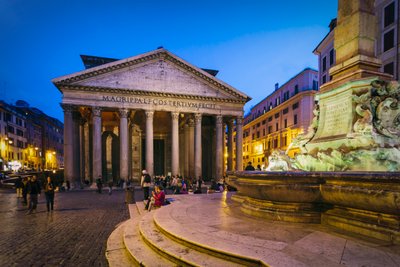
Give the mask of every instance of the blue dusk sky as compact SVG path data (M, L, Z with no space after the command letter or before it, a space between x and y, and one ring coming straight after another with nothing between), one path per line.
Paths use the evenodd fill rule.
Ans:
M317 68L317 57L312 52L328 31L329 21L337 15L337 0L292 0L288 1L256 0L229 0L225 1L211 0L196 1L184 0L132 0L128 1L118 0L0 0L0 98L9 103L22 99L50 115L63 121L63 114L60 104L62 95L52 83L51 79L85 69L79 55L91 55L123 59L150 51L161 46L187 61L199 67L219 70L218 78L254 98L245 107L245 112L273 91L275 83L283 84L306 67Z

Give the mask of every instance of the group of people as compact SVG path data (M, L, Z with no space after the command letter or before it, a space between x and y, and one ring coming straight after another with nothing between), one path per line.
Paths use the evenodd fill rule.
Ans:
M144 198L145 203L146 201L145 209L150 211L153 207L160 207L164 205L165 203L165 193L163 189L162 185L155 185L154 190L151 194L153 195L150 198L150 188L152 184L151 177L146 170L143 170L142 172L141 183L141 187L143 188Z
M33 176L21 178L18 179L15 184L16 189L18 198L23 198L23 203L27 205L28 209L27 214L30 214L36 211L39 197L42 191L42 186L36 175ZM47 212L54 211L54 204L55 186L51 178L52 177L47 177L43 184L43 189L45 194L46 200Z

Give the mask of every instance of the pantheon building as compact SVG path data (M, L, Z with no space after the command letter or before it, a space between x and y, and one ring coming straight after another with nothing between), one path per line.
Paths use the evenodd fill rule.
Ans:
M77 184L85 180L93 181L100 176L105 180L133 179L138 180L144 168L152 175L182 175L189 178L218 179L222 177L225 170L243 170L242 143L243 107L250 98L245 94L216 78L217 71L199 68L178 57L163 48L121 60L97 57L81 56L87 69L51 80L62 93L62 107L64 111L64 149L65 179Z

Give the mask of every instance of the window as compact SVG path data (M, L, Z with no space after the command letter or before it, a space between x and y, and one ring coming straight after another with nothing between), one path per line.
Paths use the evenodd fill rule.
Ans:
M20 118L16 118L16 124L20 126L23 126L23 122Z
M385 65L384 66L384 72L389 74L394 75L394 63L392 62L390 63L389 63Z
M394 47L394 29L392 29L390 30L384 34L384 43L383 48L384 46L384 52L389 50L390 49Z
M334 49L331 49L329 55L329 59L330 65L331 67L334 63Z
M272 116L268 118L268 121L271 122L272 120Z
M16 132L17 135L23 137L23 131L19 129L17 129Z
M260 123L257 123L256 127L258 127L256 128L260 127Z
M266 134L266 129L264 127L263 132L263 136L267 135Z
M7 128L7 132L10 133L14 134L15 132L13 127L12 126L8 126Z
M266 124L266 120L263 120L262 123L262 125L265 125Z
M386 27L392 24L395 20L395 4L393 1L392 3L385 7L384 10L384 27Z
M287 128L287 119L284 119L284 128Z
M298 94L299 90L298 85L295 85L294 91L294 95Z
M285 101L289 99L289 91L285 92L284 91L283 101Z
M271 134L272 132L272 126L269 126L268 129L268 134Z
M299 104L297 101L296 104L295 102L292 106L293 111L294 110L298 108Z
M294 125L298 124L297 123L297 114L295 114L294 117Z
M261 132L257 131L257 136L256 134L257 138L260 138L260 133Z
M322 84L326 83L326 75L323 75L322 80Z
M286 109L283 109L282 113L283 111L283 114L287 114L288 112L288 108L284 108Z
M277 148L278 146L278 139L274 139L274 148Z
M279 125L280 124L276 123L276 131L280 130L279 129Z
M255 138L255 134L253 132L252 136L252 140L256 139Z
M12 115L9 113L5 113L4 116L5 114L5 119L3 120L7 121L5 122L12 121Z
M318 81L317 80L313 80L313 90L318 90Z
M326 57L324 57L322 61L322 71L325 72L326 70Z
M287 146L287 136L284 136L282 140L282 146Z
M274 115L275 118L279 118L279 113L277 113L275 114Z

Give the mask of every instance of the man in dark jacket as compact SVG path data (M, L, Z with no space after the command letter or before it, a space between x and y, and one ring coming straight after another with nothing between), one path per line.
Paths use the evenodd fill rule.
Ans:
M28 214L30 214L34 211L36 211L36 209L38 201L38 196L40 195L41 191L41 189L39 181L38 181L36 176L34 174L31 179L27 184L28 205Z

